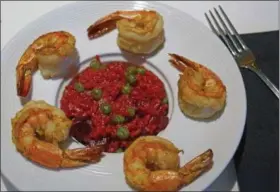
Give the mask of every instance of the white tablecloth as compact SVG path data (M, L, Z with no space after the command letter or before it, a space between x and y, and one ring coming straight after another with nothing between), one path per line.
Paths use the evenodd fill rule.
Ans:
M161 3L164 3L179 9L191 15L206 25L208 26L203 13L221 4L224 9L237 29L241 33L248 33L275 30L279 30L278 23L278 1L199 1L164 1ZM30 2L10 1L1 2L1 51L6 43L21 29L27 24L31 22L40 16L60 6L71 3L71 1L44 1L38 2L39 1ZM209 188L208 191L239 191L238 183L237 183L235 170L232 161L225 170ZM15 191L14 187L7 180L1 176L1 191Z

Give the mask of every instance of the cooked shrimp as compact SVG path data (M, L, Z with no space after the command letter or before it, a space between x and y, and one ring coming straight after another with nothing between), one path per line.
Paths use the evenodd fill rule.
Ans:
M171 142L161 137L155 136L143 136L135 140L126 150L124 154L124 171L127 183L133 188L142 191L177 191L182 187L190 183L211 167L212 163L213 153L211 149L198 156L180 168L179 153L183 150L180 150Z
M170 62L180 71L184 73L179 77L178 86L178 97L179 105L181 109L184 114L194 118L208 118L212 116L223 109L225 105L226 101L226 88L222 81L216 74L206 67L202 65L178 55L174 54L169 54L171 58Z
M66 72L67 72L67 68L71 67L71 63L76 59L77 55L75 44L76 41L74 36L68 32L60 31L55 32L51 32L43 35L37 38L25 51L21 57L16 68L17 86L17 95L24 97L28 94L31 86L32 74L39 68L40 71L43 78L47 79L59 76Z
M88 147L84 148L63 150L59 148L59 144L67 139L72 122L71 120L67 118L62 110L50 105L40 99L39 101L31 101L24 105L23 109L20 110L12 120L12 139L18 151L22 153L27 158L45 167L54 169L70 167L76 167L86 165L93 162L98 162L102 155L102 147Z
M123 49L127 51L135 53L146 54L150 53L154 51L163 44L164 40L163 24L164 26L163 17L159 13L155 11L141 10L137 10L133 11L117 11L105 16L97 21L92 25L88 29L88 37L91 39L96 38L116 28L116 26L119 32L117 42L118 46Z

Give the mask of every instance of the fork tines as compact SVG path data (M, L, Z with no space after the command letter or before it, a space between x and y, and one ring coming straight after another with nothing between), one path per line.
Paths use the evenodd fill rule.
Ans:
M243 50L249 49L248 48L245 44L241 38L233 25L220 5L219 4L219 9L221 13L221 14L218 12L216 8L214 8L214 11L218 20L215 17L213 13L209 10L211 17L215 24L216 28L214 26L208 16L205 12L205 16L212 30L217 36L221 36L222 39L229 49L231 53L235 56ZM221 16L222 14L223 18Z

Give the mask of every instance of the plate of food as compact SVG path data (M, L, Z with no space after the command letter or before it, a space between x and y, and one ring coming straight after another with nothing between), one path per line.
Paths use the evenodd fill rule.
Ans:
M109 191L170 191L201 191L206 189L221 173L233 157L242 136L246 115L246 96L242 77L234 60L224 45L211 31L189 15L166 5L154 2L78 2L67 5L50 12L31 23L19 32L2 50L1 99L1 172L18 190Z

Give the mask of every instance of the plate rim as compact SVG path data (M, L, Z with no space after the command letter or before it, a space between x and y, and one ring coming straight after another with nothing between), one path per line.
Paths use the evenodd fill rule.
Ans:
M15 35L5 44L1 50L1 54L5 53L21 33L25 33L32 28L32 25L40 20L45 19L52 16L54 13L67 8L69 7L73 7L77 4L107 4L110 2L102 1L75 1L55 8L41 15L28 23L15 33ZM210 182L203 190L207 189L221 174L226 168L231 161L239 146L243 135L244 133L247 115L247 97L245 84L244 79L241 72L239 67L238 67L236 63L237 70L240 77L242 83L242 87L244 91L244 114L243 119L242 126L242 131L240 131L240 135L238 136L238 140L236 140L236 144L233 151L231 156L227 162L225 162L225 165L219 167L223 167L218 172L217 177L213 177ZM174 7L173 6L156 1L138 1L136 2L141 2L146 4L147 5L151 5L156 9L157 5L158 6L169 9L172 13L174 11L179 12L180 15L184 15L190 18L200 25L201 28L205 31L211 32L213 37L215 37L216 41L221 41L211 30L204 25L202 21L198 20L188 13ZM17 185L15 185L15 182L10 180L3 172L1 167L1 173L14 187L18 189ZM115 1L118 3L127 3L127 1ZM228 55L229 53L232 58L232 56L230 53L227 48ZM1 104L1 111L3 109ZM226 47L224 44L222 46ZM1 73L2 71L2 66L1 68ZM2 61L2 56L1 59ZM2 168L2 163L1 166Z

